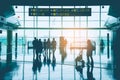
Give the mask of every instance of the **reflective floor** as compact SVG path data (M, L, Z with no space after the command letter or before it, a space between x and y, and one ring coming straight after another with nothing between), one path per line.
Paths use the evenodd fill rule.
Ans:
M12 63L6 64L6 57L5 55L1 55L0 65L0 80L115 80L113 74L113 70L112 66L113 66L111 61L112 61L111 57L109 58L107 57L107 53L105 49L103 53L100 53L99 49L93 52L94 66L89 65L87 64L86 55L86 50L83 50L82 55L82 57L85 63L84 62L84 67L80 61L76 62L75 63L76 58L80 55L80 50L74 50L66 49L66 51L61 51L58 49L57 48L54 54L54 56L52 52L51 51L50 55L46 56L46 59L44 55L43 56L44 52L42 53L40 58L38 59L33 59L33 51L32 49L28 51L28 50L20 48L18 48L22 50L18 50L17 54L17 58L13 52L13 54L12 61L13 59ZM77 66L76 64L77 62Z

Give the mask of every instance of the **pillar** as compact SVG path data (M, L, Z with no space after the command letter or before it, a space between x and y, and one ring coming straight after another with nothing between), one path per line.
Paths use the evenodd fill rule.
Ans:
M7 30L7 60L5 61L10 62L12 61L12 30Z
M18 34L16 32L15 35L15 59L17 59L17 47L18 43L17 42L18 38Z
M119 29L115 31L113 31L113 41L112 45L114 45L112 47L113 51L112 56L113 54L112 59L113 57L113 62L114 68L113 66L114 70L114 75L118 80L120 78L119 74L120 74L119 70L120 72L120 29Z

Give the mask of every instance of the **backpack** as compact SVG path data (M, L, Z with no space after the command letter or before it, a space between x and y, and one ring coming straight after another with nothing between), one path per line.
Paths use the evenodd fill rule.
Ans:
M94 41L92 45L92 50L96 50L96 45Z
M95 50L96 48L93 44L92 46L92 50Z

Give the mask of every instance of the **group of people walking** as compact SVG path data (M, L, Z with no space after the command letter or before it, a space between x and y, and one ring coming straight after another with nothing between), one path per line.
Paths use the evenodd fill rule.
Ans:
M42 39L37 39L35 36L33 42L32 40L33 48L33 59L35 59L35 56L37 58L41 57L42 52L44 56L49 56L50 58L51 50L54 55L55 52L57 43L56 42L55 38L52 39L52 41L50 41L50 38L44 39L44 41L40 40ZM88 65L90 62L93 66L93 62L92 53L94 49L95 51L95 46L93 46L92 41L88 39L87 41L87 45L86 50L87 48L87 55L86 53ZM60 37L60 50L63 50L64 51L66 47L67 41L64 37Z
M33 48L33 59L35 59L35 56L37 58L41 57L42 52L44 52L45 57L49 52L50 55L50 50L54 51L52 52L54 53L56 49L56 41L54 37L52 41L50 41L50 38L46 39L45 38L43 42L41 39L37 39L35 36L33 42L32 40Z

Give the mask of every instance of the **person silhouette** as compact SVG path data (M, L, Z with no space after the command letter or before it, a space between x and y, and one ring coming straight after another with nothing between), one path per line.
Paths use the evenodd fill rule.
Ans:
M37 39L35 36L33 42L32 40L33 50L33 60L35 57L37 45L38 40Z
M38 59L39 55L39 40L37 38L36 43L36 59Z
M87 42L87 64L88 64L92 63L90 64L93 65L93 59L92 55L93 47L91 40L88 39ZM90 61L91 61L92 62L90 62Z
M40 58L42 53L43 47L41 39L39 39L38 43L38 47L37 47L39 55L38 53L38 56Z
M50 52L51 48L51 45L50 38L48 38L47 43L47 64L49 65L51 62L51 58L50 60L51 56L51 50Z
M47 55L47 42L45 38L43 44L43 50L44 52L43 56L46 57Z
M49 37L46 44L47 44L47 53L50 53L51 44L50 39Z
M105 45L103 39L101 39L100 42L100 52L103 53L104 51Z
M64 38L63 45L64 45L64 49L66 52L67 43L67 39Z
M67 56L66 50L62 47L60 47L59 51L60 49L61 58L61 62L64 63L64 61Z
M51 43L52 51L54 55L56 48L56 44L57 44L55 39L54 37Z

